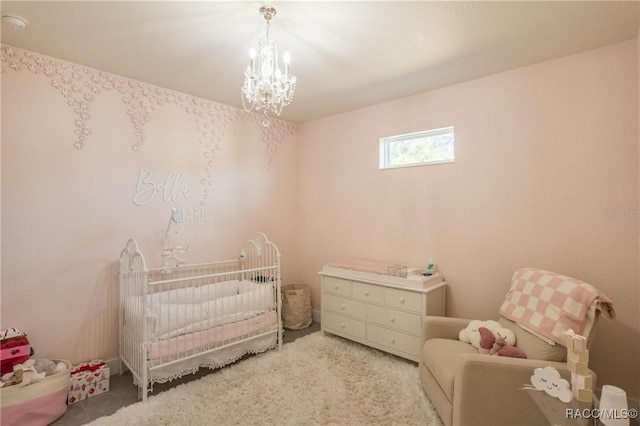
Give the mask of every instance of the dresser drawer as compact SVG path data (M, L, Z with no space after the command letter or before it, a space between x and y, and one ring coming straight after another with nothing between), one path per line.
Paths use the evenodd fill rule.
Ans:
M350 296L351 292L351 281L330 277L323 277L323 291L327 293L337 294L344 296Z
M357 282L353 281L352 284L352 296L357 299L362 300L366 302L371 302L375 303L384 304L384 298L385 300L384 292L384 288L379 286Z
M368 341L404 352L419 358L422 344L422 338L410 335L371 324L366 324L366 335Z
M385 288L385 305L396 308L422 313L421 304L422 297L420 293L402 290L399 289Z
M396 310L380 306L372 305L366 305L366 320L369 322L400 330L409 333L420 335L422 332L421 315Z
M365 318L365 304L361 302L336 296L325 294L323 301L323 307L325 310L335 312L364 320Z
M323 329L327 329L329 331L333 330L337 332L344 333L360 339L365 339L365 323L361 321L341 315L331 312L324 312L322 318Z

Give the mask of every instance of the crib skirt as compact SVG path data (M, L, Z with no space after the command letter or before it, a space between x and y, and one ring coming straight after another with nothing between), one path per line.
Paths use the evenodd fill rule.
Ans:
M201 366L202 367L214 369L222 367L238 360L244 355L248 353L261 353L275 347L277 343L277 335L275 332L267 335L248 340L241 341L233 345L195 358L185 359L175 364L167 365L157 369L152 369L150 373L150 382L163 383L197 372ZM150 361L150 366L153 368L154 361ZM134 376L134 384L139 385L137 381Z

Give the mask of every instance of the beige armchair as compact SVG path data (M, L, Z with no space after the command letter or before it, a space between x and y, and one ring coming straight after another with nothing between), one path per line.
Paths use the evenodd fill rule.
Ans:
M525 352L527 359L493 356L479 353L472 345L458 340L458 333L467 326L470 320L442 317L427 317L424 326L424 342L419 365L419 374L422 387L438 412L445 425L489 425L493 426L506 425L547 425L548 421L528 392L520 388L530 383L534 368L550 366L557 369L563 378L572 381L566 362L566 348L558 344L553 345L500 315L498 319L502 326L511 329L516 335L516 346ZM588 346L593 340L595 324L600 312L594 308L590 312L590 325L585 333ZM589 371L593 375L595 387L595 372Z

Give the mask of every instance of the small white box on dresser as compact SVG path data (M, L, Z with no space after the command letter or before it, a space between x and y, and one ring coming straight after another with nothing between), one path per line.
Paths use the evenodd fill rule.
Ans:
M445 295L446 283L438 272L430 277L410 273L406 278L325 266L320 273L322 277L322 309L321 325L323 332L333 334L418 362L422 344L422 324L426 315L445 315Z

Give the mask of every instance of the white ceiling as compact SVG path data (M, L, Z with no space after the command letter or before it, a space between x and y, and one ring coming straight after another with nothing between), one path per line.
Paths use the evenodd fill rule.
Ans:
M611 1L594 2L542 1L493 2L369 1L290 1L286 2L212 1L1 1L0 6L3 15L9 13L21 15L30 23L20 31L3 24L1 36L4 43L222 103L240 107L240 89L250 49L264 33L265 22L258 10L264 3L276 6L277 14L272 21L270 34L282 52L289 51L292 57L291 72L299 79L294 101L282 113L283 118L295 122L302 122L445 86L634 38L638 34L639 3Z

